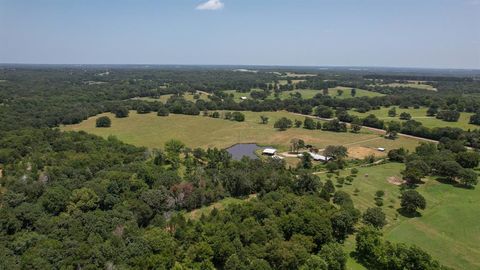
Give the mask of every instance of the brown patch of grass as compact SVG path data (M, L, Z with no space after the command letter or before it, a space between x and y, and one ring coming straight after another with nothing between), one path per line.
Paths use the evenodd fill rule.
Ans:
M381 157L385 156L385 153L384 152L380 152L377 150L372 148L360 146L356 146L348 148L348 154L350 158L361 159L362 159L368 156L373 155L376 157Z
M388 178L387 181L391 184L399 186L405 183L406 181L400 177L394 176L392 176Z

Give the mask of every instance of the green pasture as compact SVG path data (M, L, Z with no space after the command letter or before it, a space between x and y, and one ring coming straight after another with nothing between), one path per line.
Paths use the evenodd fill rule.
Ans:
M105 138L111 135L117 136L120 140L134 145L152 148L162 148L165 142L171 139L177 139L183 141L189 148L200 147L206 148L211 147L225 148L237 143L250 143L254 142L263 145L273 146L285 151L289 149L291 139L296 138L303 139L306 143L321 148L331 145L362 146L372 148L382 147L388 149L398 148L402 146L412 150L418 144L418 140L403 137L396 140L385 139L375 132L364 129L358 134L350 133L339 133L317 130L309 130L302 128L292 128L285 131L279 131L273 127L275 121L283 116L292 120L297 119L303 121L305 117L287 112L243 112L246 117L245 122L236 122L223 119L216 119L203 116L171 115L167 117L161 117L153 113L141 114L131 111L128 118L116 118L110 113L103 114L92 117L78 124L60 127L64 130L83 131L101 136ZM95 122L97 118L105 115L110 116L113 125L109 128L95 128ZM269 123L265 125L260 123L260 115L269 116Z
M322 94L323 92L322 90L306 89L297 89L299 90L282 91L279 98L283 100L291 97L292 94L299 92L302 96L302 98L307 99L313 98L316 94ZM329 96L336 98L343 99L348 98L352 98L351 93L351 88L343 87L339 86L334 88L329 88ZM356 89L356 93L355 97L368 97L383 96L383 94L366 90L360 89ZM246 97L251 100L250 92L244 93L238 92L235 90L226 90L225 93L232 94L234 95L234 101L241 101L241 97ZM273 93L267 99L274 99L275 97ZM261 91L263 90L257 89L252 89L252 91ZM343 95L339 95L339 90L343 91Z
M421 212L421 217L409 218L404 217L396 211L400 206L400 187L392 184L387 181L390 176L402 177L400 173L405 165L397 163L388 163L382 165L359 168L359 173L351 185L344 185L337 189L346 191L351 194L356 207L363 212L370 207L375 207L375 192L382 189L385 193L383 209L387 216L388 223L384 230L385 237L394 242L403 242L416 245L428 251L431 255L442 263L455 269L480 269L480 227L478 221L480 214L480 189L470 190L441 183L430 177L417 190L427 199L427 208ZM353 251L352 238L345 244ZM349 172L342 172L343 176L349 175ZM352 269L362 269L353 266ZM358 193L353 192L358 189Z
M133 98L133 100L139 100L152 102L159 101L163 103L164 103L174 94L168 94L166 95L162 95L157 98L153 97L141 97ZM194 98L194 94L188 93L186 93L182 96L188 101L196 102L195 101L197 100ZM199 99L206 100L208 100L208 95L202 92L198 92L197 94L199 95Z
M403 112L409 113L412 117L412 119L422 123L426 127L432 128L439 127L452 127L461 128L465 130L480 128L475 125L469 124L469 119L472 113L462 112L458 122L447 122L437 118L433 117L426 116L427 108L423 108L415 109L414 108L404 109L396 108L397 116L395 117L389 117L388 114L389 108L383 107L377 110L371 110L365 113L360 113L354 110L350 110L349 113L361 117L365 117L371 114L373 114L382 120L387 121L404 121L399 119L400 114Z

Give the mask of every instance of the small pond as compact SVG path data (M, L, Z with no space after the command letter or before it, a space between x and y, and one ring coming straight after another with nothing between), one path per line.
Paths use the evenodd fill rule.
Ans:
M263 149L263 147L259 147L257 144L251 143L246 144L242 143L243 144L237 144L230 147L226 149L232 156L233 159L238 160L243 159L241 158L245 156L248 157L252 159L258 159L258 156L254 153L259 149Z

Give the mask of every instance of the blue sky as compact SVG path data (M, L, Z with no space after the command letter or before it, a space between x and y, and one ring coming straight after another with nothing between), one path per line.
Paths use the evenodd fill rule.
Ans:
M460 68L480 68L480 0L208 0L0 0L0 63L124 64L205 64L371 66Z

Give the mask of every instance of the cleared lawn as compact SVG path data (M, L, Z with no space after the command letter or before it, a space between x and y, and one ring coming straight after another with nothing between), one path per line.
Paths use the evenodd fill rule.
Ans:
M307 144L311 144L319 148L323 148L328 145L362 146L375 148L382 147L387 149L398 148L402 146L412 150L419 141L408 138L400 138L396 140L388 140L371 131L364 129L358 134L349 133L339 133L316 130L308 130L301 128L292 128L285 131L279 131L273 128L274 121L282 117L287 117L292 120L297 119L303 121L304 117L286 112L244 112L246 118L245 122L238 122L201 116L173 115L166 117L159 117L155 113L145 114L138 114L132 110L128 118L116 118L110 113L95 116L75 125L63 126L62 130L84 131L104 137L115 135L122 141L139 146L144 146L152 148L162 148L165 142L171 139L177 139L182 141L189 147L201 147L205 148L212 147L225 148L237 143L250 143L254 142L263 145L276 147L282 151L288 151L291 138L299 138L304 140ZM95 128L95 122L97 118L105 115L109 116L112 120L112 128ZM260 115L265 115L269 117L269 123L265 125L260 124Z
M400 171L404 168L404 164L388 163L382 165L360 168L358 175L351 185L345 185L341 188L336 188L354 194L355 189L361 190L357 196L352 196L356 207L363 211L370 207L375 207L375 191L380 190L385 191L383 211L386 213L389 224L385 227L385 234L386 238L395 242L403 242L416 245L426 250L442 263L456 269L480 269L480 227L478 221L480 214L480 189L468 190L440 183L433 179L429 179L417 189L427 200L427 209L422 212L422 217L412 218L406 218L396 213L400 205L400 188L386 181L391 176L400 176ZM346 244L349 250L353 249L353 239L349 239ZM350 173L341 173L345 176Z
M400 109L398 106L396 110L398 116L394 117L388 117L388 111L390 108L383 107L378 110L372 110L368 112L364 113L360 113L350 109L349 113L361 117L365 117L370 114L374 114L376 116L380 119L387 121L395 120L396 121L404 121L399 119L399 115L403 112L406 112L410 114L414 120L420 122L426 127L432 128L437 127L453 127L465 129L476 129L480 127L470 124L469 123L469 119L472 113L468 113L462 112L458 122L447 122L440 119L436 119L435 117L426 117L427 108L423 108L415 109L411 108L407 109Z
M322 94L323 92L322 90L306 89L297 89L299 90L282 91L279 98L283 100L288 98L296 92L300 93L304 99L309 99L313 98L316 94ZM343 87L339 86L334 88L329 88L329 96L341 99L352 98L351 93L351 88ZM366 90L360 89L356 89L356 97L368 97L383 96L383 94ZM241 101L241 97L251 98L250 92L244 93L240 93L235 90L226 90L225 93L234 94L234 101ZM275 99L273 92L267 99ZM343 89L343 94L340 96L338 96L338 91ZM252 91L261 91L263 90L257 89L252 89Z

